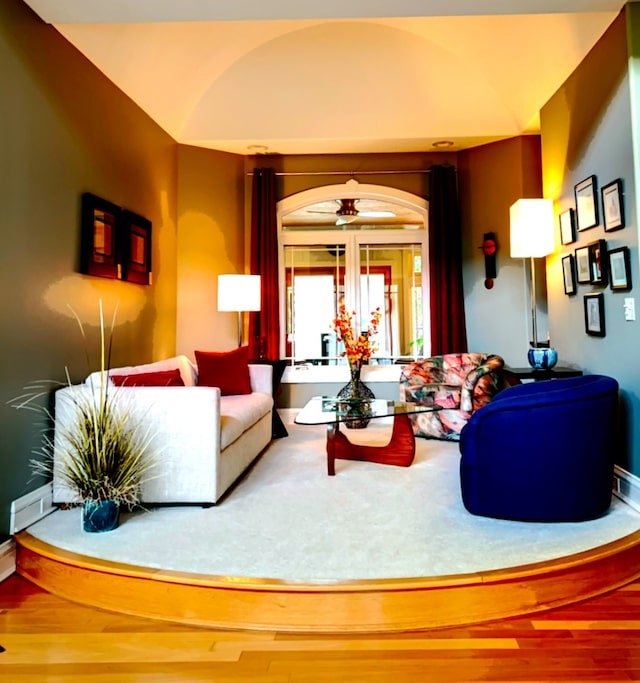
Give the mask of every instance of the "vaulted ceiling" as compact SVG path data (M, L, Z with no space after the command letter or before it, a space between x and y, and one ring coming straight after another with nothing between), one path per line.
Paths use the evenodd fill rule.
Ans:
M55 28L179 142L242 154L268 153L293 154L432 151L436 142L450 142L452 151L539 130L538 111L585 56L625 4L623 0L379 0L229 0L25 0L28 5Z

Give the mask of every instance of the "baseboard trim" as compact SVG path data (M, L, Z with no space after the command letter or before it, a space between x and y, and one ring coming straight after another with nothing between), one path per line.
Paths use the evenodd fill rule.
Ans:
M12 501L10 515L10 533L14 534L21 531L45 516L54 511L53 500L53 487L52 482L50 482L28 493L16 500Z
M0 543L0 583L16 572L16 545L14 540L12 538Z
M636 510L640 512L640 478L623 469L617 465L614 466L614 476L613 491L616 496Z

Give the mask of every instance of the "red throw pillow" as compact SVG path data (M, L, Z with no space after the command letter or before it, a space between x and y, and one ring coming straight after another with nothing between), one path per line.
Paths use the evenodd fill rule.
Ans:
M184 382L182 379L179 368L174 370L118 375L110 374L111 381L118 386L125 386L129 387L140 386L184 386Z
M198 386L219 387L222 395L247 394L252 393L248 363L249 346L243 346L229 352L220 352L194 351L198 368Z

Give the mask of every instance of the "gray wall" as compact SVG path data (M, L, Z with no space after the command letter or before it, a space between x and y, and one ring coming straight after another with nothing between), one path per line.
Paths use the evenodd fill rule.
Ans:
M556 215L574 205L574 185L592 174L596 175L599 187L618 178L623 179L626 228L605 233L601 216L599 226L578 233L576 243L562 246L557 235L556 252L547 261L547 274L550 326L552 338L562 357L570 359L586 372L606 374L614 377L620 382L623 413L617 464L640 477L640 398L640 363L637 358L640 345L640 322L624 321L623 300L630 295L636 298L640 281L638 265L638 225L635 168L640 158L637 137L637 102L633 102L632 95L638 88L638 74L628 70L627 45L627 27L635 38L634 51L640 50L640 6L631 3L612 26L572 75L541 111L543 168L545 195L554 198ZM561 272L561 257L596 239L605 239L609 249L625 246L630 248L633 291L629 292L612 291L609 287L579 285L577 296L565 296ZM585 334L583 299L585 293L602 291L604 295L606 335L603 339Z
M39 428L32 413L10 409L6 404L30 381L42 379L63 380L66 365L75 381L86 375L85 348L67 306L72 305L87 324L90 351L97 350L97 303L101 297L108 312L121 302L114 342L114 364L136 362L173 354L175 346L176 143L57 33L18 0L0 2L0 150L0 228L2 240L0 357L2 361L0 393L0 532L8 530L9 503L43 482L32 480L28 462L31 450L39 445ZM153 226L153 285L149 287L79 275L80 234L80 195L87 190L151 219Z

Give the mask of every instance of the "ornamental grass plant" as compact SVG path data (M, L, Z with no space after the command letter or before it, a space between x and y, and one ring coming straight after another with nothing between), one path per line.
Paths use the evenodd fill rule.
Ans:
M25 393L9 402L15 409L29 409L43 414L47 425L43 431L41 445L36 450L30 463L33 474L57 478L73 491L79 503L112 500L131 509L139 502L142 481L149 475L150 463L147 456L152 436L149 428L142 425L142 416L137 415L126 388L113 385L109 379L109 367L113 334L117 308L114 313L110 331L106 341L102 300L99 304L100 326L100 365L99 380L95 381L91 374L89 382L83 385L72 385L66 368L67 383L35 382L25 387ZM54 388L69 387L57 409L71 411L71 419L58 422L54 434L50 429L55 421L51 409L41 406ZM89 371L91 366L84 326L75 311L71 309L83 337Z

